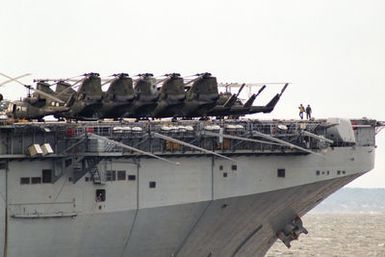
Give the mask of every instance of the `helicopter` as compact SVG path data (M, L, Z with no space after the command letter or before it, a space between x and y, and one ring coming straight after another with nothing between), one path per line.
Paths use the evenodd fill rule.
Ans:
M285 83L282 88L280 93L278 93L264 106L254 106L252 105L257 97L266 87L266 85L263 85L256 94L254 94L243 104L238 100L235 101L233 105L225 105L231 100L231 96L225 104L216 106L208 112L208 116L215 116L221 118L228 116L234 118L238 118L243 115L249 114L260 113L270 113L274 109L280 98L290 83ZM238 96L240 92L237 93L236 100ZM239 91L244 87L242 85Z
M212 74L207 72L205 73L196 74L197 77L186 84L185 83L186 93L186 97L183 104L178 112L174 116L182 117L186 118L201 117L206 117L209 110L213 108L216 105L219 98L218 87L217 79L211 75ZM190 87L189 84L193 84Z
M135 93L133 87L133 81L127 73L121 73L117 74L113 74L114 79L107 81L107 83L110 83L108 90L103 94L101 111L100 109L101 117L99 118L109 118L120 119L130 108L133 104L133 100L135 99Z
M160 89L160 93L158 102L156 107L152 114L154 118L165 117L173 117L180 109L183 105L186 98L185 87L184 81L179 73L171 73L166 75L165 73L166 79L162 80L163 83Z
M17 79L24 76L20 76L13 78L7 75L0 73L3 76L9 79L8 81L1 83L2 86L10 82L16 82L22 85L27 88L28 92L27 97L20 100L14 101L9 102L7 108L5 112L9 119L18 120L29 120L36 119L39 121L43 121L44 116L55 114L69 110L69 107L65 106L65 102L46 92L34 88L30 85L23 84ZM44 95L46 97L41 99L40 95ZM31 91L35 91L32 96Z
M146 118L152 117L152 112L156 107L158 103L159 96L159 92L156 85L157 82L152 73L145 73L136 75L139 77L135 82L134 93L135 91L135 99L127 112L122 117L139 119L143 118L148 119Z
M72 85L67 84L64 79L60 81L57 85L56 92L56 97L66 99L68 107L70 107L68 111L58 113L54 116L57 118L64 118L78 120L98 120L102 116L100 112L102 105L103 92L101 88L101 83L100 74L91 72L82 75L85 77L77 81ZM80 83L82 83L77 91L72 88Z

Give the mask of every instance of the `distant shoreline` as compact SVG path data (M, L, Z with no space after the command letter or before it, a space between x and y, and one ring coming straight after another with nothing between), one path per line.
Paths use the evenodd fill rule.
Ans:
M332 195L326 199L309 213L313 214L322 214L320 213L331 214L385 214L385 188L342 188Z

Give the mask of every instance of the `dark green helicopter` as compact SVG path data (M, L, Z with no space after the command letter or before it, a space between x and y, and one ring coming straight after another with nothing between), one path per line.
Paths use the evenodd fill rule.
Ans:
M50 84L48 83L49 79L38 79L33 81L37 82L37 89L44 92L49 94L61 100L66 103L65 106L67 107L65 111L61 111L59 112L53 113L54 117L60 120L60 121L64 120L64 117L65 113L69 112L71 107L72 107L74 100L75 99L71 98L71 97L75 95L76 91L72 89L72 85L68 83L64 80L55 80L55 84ZM40 93L35 93L37 97L44 98L44 95L38 94ZM54 85L56 85L56 88L54 92L51 88Z
M134 93L135 91L135 99L132 103L127 111L123 116L127 118L134 118L139 119L144 118L148 118L152 117L154 111L158 103L159 96L159 92L156 85L157 82L152 73L146 73L142 74L136 75L139 77L135 82Z
M51 94L39 89L40 85L46 83L43 81L39 81L36 89L30 85L26 85L17 80L20 76L16 78L12 78L4 74L1 74L2 76L7 77L9 81L0 85L3 85L9 82L16 82L22 85L28 89L28 93L26 97L20 100L9 102L6 110L6 114L9 119L18 120L29 120L36 119L40 121L43 121L44 116L55 114L62 112L68 111L69 109L62 100L57 98ZM34 91L33 95L30 91Z
M204 117L208 116L208 111L216 105L219 98L218 87L217 79L209 73L202 73L196 75L197 77L185 85L186 87L186 98L182 107L175 116L188 118L197 117ZM191 86L188 85L191 84Z
M166 79L159 81L163 83L160 89L159 98L155 109L152 114L152 117L158 118L163 117L174 117L180 110L183 106L185 102L186 97L184 80L179 73L172 73L170 74L166 74Z
M60 97L67 98L67 102L70 109L67 111L54 116L58 118L63 118L78 120L98 120L102 116L101 111L102 106L103 92L101 86L101 81L99 73L86 73L82 79L77 81L73 85L69 86L63 81L58 82L59 91L57 87L56 96L60 98ZM78 90L74 92L73 87L81 82ZM72 92L68 99L69 92Z
M130 110L133 105L133 101L135 98L135 93L133 87L133 81L127 73L120 73L118 74L113 74L114 79L108 81L104 84L110 83L108 90L104 93L102 101L102 106L99 112L101 114L100 118L109 118L118 119L122 118L125 113Z

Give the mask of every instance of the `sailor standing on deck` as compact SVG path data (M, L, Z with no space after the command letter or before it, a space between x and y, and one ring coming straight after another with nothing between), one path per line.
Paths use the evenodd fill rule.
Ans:
M301 119L302 121L303 117L305 110L304 106L301 104L300 105L298 108L299 108L299 116Z
M311 118L311 116L312 110L310 106L311 105L307 105L306 110L306 117L309 121Z

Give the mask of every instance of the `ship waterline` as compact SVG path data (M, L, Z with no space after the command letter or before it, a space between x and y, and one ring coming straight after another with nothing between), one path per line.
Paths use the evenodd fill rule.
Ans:
M2 198L0 205L0 245L4 256L74 257L81 256L169 257L173 256L230 257L263 256L288 224L304 214L338 189L373 168L375 151L373 125L360 129L361 139L355 144L342 144L318 148L309 147L320 140L313 136L314 142L307 141L296 150L288 144L275 149L260 149L252 144L244 145L242 149L237 149L241 143L231 145L232 149L226 150L216 151L210 147L206 148L226 157L194 152L181 151L176 141L171 152L169 144L161 155L158 148L150 152L166 158L167 162L130 152L126 154L122 151L105 151L111 148L106 144L102 150L90 143L86 150L70 158L97 159L94 166L85 161L79 170L62 155L77 148L78 141L62 146L55 146L52 140L59 143L57 134L43 137L39 133L33 139L40 144L49 142L60 155L24 156L28 138L22 144L15 139L5 144L0 172L0 191ZM145 142L142 138L129 146L138 148ZM22 132L22 137L29 138L32 134ZM206 143L201 141L200 147ZM142 151L150 149L142 147Z

